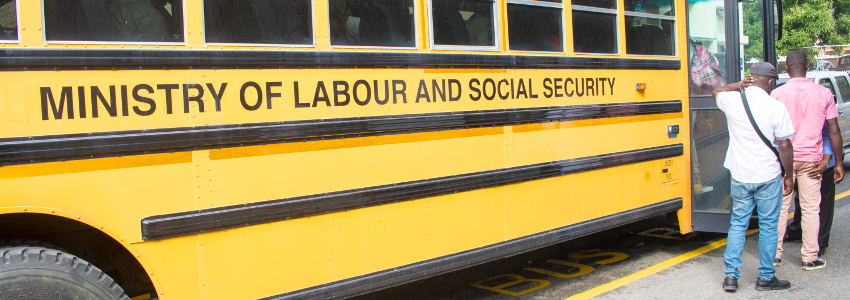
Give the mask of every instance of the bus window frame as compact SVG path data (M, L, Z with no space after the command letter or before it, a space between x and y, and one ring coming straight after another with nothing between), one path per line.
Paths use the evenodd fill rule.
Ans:
M21 39L22 29L21 31L20 18L20 0L12 0L15 1L15 11L16 21L17 39L15 40L10 40L0 39L0 43L20 43Z
M507 11L507 5L511 4L518 5L525 5L559 9L561 18L561 51L541 51L519 50L512 50L508 46L506 50L513 53L524 53L547 54L562 54L566 53L566 41L565 39L566 35L565 28L564 7L563 2L559 3L535 0L506 0L506 13ZM507 28L511 25L506 17L505 23ZM508 41L510 41L510 36L508 32ZM571 0L564 0L569 1Z
M576 10L585 12L600 13L609 14L614 15L615 19L615 34L614 38L615 42L615 49L618 50L614 53L605 53L583 52L574 52L574 54L579 55L609 56L621 56L621 46L619 42L619 29L620 23L618 9L609 9L577 5L571 5L570 12L570 22L574 20L572 12ZM572 46L575 51L575 39L574 35L575 31L573 29L573 41ZM621 1L617 1L617 4L620 5Z
M465 51L476 51L501 52L501 43L502 45L501 37L500 18L502 11L500 11L498 5L500 1L494 0L484 0L492 2L493 12L494 44L493 46L481 46L443 45L434 43L433 17L432 14L433 0L427 0L427 12L428 18L427 22L429 39L429 49L436 50Z
M203 33L204 45L209 46L238 47L238 46L259 47L276 47L299 48L317 48L317 38L313 36L316 35L316 25L315 0L310 0L311 28L311 33L310 35L312 43L310 44L288 44L244 43L223 43L207 42L206 33ZM201 16L204 30L206 28L206 17L205 12L201 12ZM202 5L206 0L202 0ZM328 0L328 6L330 1ZM184 13L185 15L185 8Z
M624 11L624 17L637 17L673 21L673 41L678 42L679 35L677 29L677 15L672 16L655 14L644 13L638 12ZM673 55L661 55L639 54L630 54L626 50L626 56L643 57L652 57L665 58L678 57L678 45L674 43L673 48ZM675 6L675 0L674 3Z
M414 10L413 14L414 16L414 47L403 47L381 46L369 46L347 45L333 45L329 36L328 39L328 43L332 49L377 49L400 50L420 50L419 44L420 36L420 23L419 13L420 7L417 3L417 0L413 0L412 2ZM328 9L327 16L327 24L328 28L331 28L330 22L331 20L329 13L330 13L330 0L326 0ZM315 45L315 39L314 42Z
M188 46L187 39L188 26L186 20L187 15L186 0L181 0L182 9L183 27L182 33L183 41L181 42L141 42L123 41L119 42L109 41L76 41L54 40L48 40L46 37L46 21L45 19L44 0L39 0L41 7L41 28L45 29L42 31L42 40L47 45L58 45L62 44L71 45L157 45L180 46Z

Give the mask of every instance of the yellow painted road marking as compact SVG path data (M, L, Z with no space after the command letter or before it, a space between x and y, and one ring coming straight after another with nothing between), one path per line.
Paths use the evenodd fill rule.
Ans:
M849 194L850 196L850 191L848 191L843 193L842 193L836 196L835 199L836 201L848 196Z
M566 298L566 300L570 300L589 299L648 276L656 273L680 263L726 245L728 240L725 238L707 245L655 265L649 267L627 276L599 286L584 292ZM745 237L759 231L758 229L746 230ZM850 195L850 191L838 195L836 200L844 197ZM793 218L794 212L788 214L788 219Z

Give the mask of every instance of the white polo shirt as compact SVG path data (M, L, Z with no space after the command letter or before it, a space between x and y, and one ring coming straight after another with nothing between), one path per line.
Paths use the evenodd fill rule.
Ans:
M724 165L731 172L732 178L743 183L762 183L776 178L780 173L780 164L775 155L762 141L757 134L751 124L744 108L740 93L736 92L722 92L717 95L716 101L718 106L726 115L730 137L730 141ZM787 140L796 135L788 112L784 104L768 95L765 91L760 88L752 86L745 90L753 117L764 136L776 146L776 140ZM789 173L793 170L785 170Z

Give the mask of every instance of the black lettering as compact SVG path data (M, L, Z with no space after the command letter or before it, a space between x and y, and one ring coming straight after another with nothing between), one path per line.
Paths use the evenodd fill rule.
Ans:
M355 103L356 103L361 106L367 105L370 102L371 98L371 89L367 81L363 80L357 80L354 84L352 88L352 92ZM366 99L362 101L360 99L357 92L357 87L363 84L366 88Z
M406 100L406 82L403 80L394 80L392 81L393 91L393 103L396 104L397 102L397 98L396 96L400 94L402 97L403 103L407 103ZM396 88L398 84L400 84L402 88L400 90Z
M614 84L615 78L611 78L609 79L610 85L609 83L610 91L611 95L613 95L614 88Z
M559 82L563 80L562 78L556 78L554 81L554 85L555 97L562 97L565 95L558 93L559 89L563 89L563 86L559 85Z
M437 84L437 80L432 80L432 91L433 95L432 95L435 102L436 102L437 98L437 94L439 94L442 101L446 103L446 97L445 93L446 89L446 81L444 78L442 81L442 88Z
M545 78L543 81L544 90L545 89L549 92L544 92L544 97L547 98L551 98L554 93L553 94L553 90L551 86L548 85L552 83L552 80L549 78Z
M533 98L538 98L538 95L533 93L533 86L531 78L529 78L528 83L528 87L530 98L535 99Z
M220 85L220 89L218 93L216 91L214 87L211 83L207 83L207 87L209 90L214 99L215 103L216 111L219 112L221 111L221 100L224 94L224 92L227 86L227 83L223 83Z
M175 89L179 89L180 86L177 84L161 84L157 85L157 90L165 90L166 102L166 113L168 114L172 114L172 93L171 91Z
M516 95L517 100L520 96L520 95L524 95L524 98L528 99L528 93L527 95L525 84L523 79L519 79Z
M511 87L508 85L510 85L507 79L503 79L498 82L497 86L499 97L503 100L507 100L510 95L510 93L505 93L504 96L501 92L501 88L503 83L509 87Z
M325 86L322 80L317 83L316 93L315 91L314 99L312 103L312 107L317 107L317 102L321 101L326 103L326 106L330 107L331 105ZM320 98L320 92L322 96Z
M73 92L72 87L61 87L60 101L58 107L58 109L56 104L50 87L40 87L41 97L41 104L42 120L48 120L48 101L55 120L59 120L62 119L62 115L65 107L66 101L68 105L67 118L72 119L74 118L73 107Z
M575 83L572 78L566 78L565 80L564 89L567 97L571 97L574 95L574 91L569 91L568 88L568 84L572 82L575 87Z
M512 99L517 99L515 98L514 89L514 80L513 77L510 81L511 94L510 97Z
M348 94L349 86L346 81L333 81L334 93L334 106L347 106L350 102L350 95ZM340 103L339 99L339 95L344 95L345 101ZM340 86L344 87L343 91L339 89Z
M190 111L189 106L190 108L189 102L192 101L197 102L199 108L198 112L205 112L204 105L202 98L204 95L204 90L202 84L193 83L191 84L183 84L183 91L184 113L189 113ZM199 93L195 96L190 97L189 89L196 89ZM243 88L243 94L244 92L244 86Z
M585 85L583 77L581 80L582 81L580 85L579 83L579 79L577 79L575 80L576 92L575 92L578 97L580 97L584 96L585 92ZM581 89L583 90L579 91L579 87L583 88Z
M595 84L594 78L586 78L585 82L586 86L586 94L587 96L591 96L591 92L592 93L594 97L596 95L595 88Z
M86 118L86 104L85 87L83 86L78 86L78 94L79 112L80 118Z
M470 92L470 97L472 101L477 101L481 98L482 94L480 90L472 84L480 85L480 81L478 79L474 78L470 80L469 85L470 89L477 94L475 95L471 94Z
M246 110L253 111L259 109L261 106L263 101L262 97L263 93L261 88L259 84L255 82L250 81L243 84L240 90L240 101L242 105ZM246 100L245 93L250 86L255 89L257 96L256 103L253 105L249 105Z
M104 107L108 113L111 117L117 117L116 92L114 84L113 86L110 86L110 101L111 102L107 103L105 97L97 86L91 86L91 94L92 114L93 118L98 118L98 99L101 101L99 101Z
M602 83L598 83L599 87L601 87L601 95L605 96L605 88L604 90L605 85L604 84L606 80L607 82L607 78L598 78L598 80Z
M375 101L380 105L384 105L388 103L389 99L389 80L385 80L385 97L382 101L379 96L379 90L378 81L374 79L375 97Z
M133 106L133 110L137 115L142 116L148 116L154 113L156 108L156 104L154 100L150 98L142 96L138 93L142 90L145 90L150 94L154 93L154 89L150 85L144 84L138 84L133 89L133 97L135 101L147 104L150 106L148 110L142 110L137 106Z
M485 79L485 80L482 85L482 91L486 100L492 100L495 98L496 94L496 85L494 80L490 78ZM492 94L488 96L486 92L486 88L488 83L489 82L492 87Z
M299 92L298 81L294 81L293 85L294 100L295 104L295 108L311 107L309 103L301 103L300 100L300 96Z
M266 99L267 109L272 109L272 98L277 98L281 97L281 93L273 93L271 89L273 88L271 87L278 87L282 86L282 82L266 82Z
M455 79L449 79L448 82L448 91L449 101L457 101L460 99L462 92L462 88L460 83L459 80ZM453 92L454 90L453 86L457 85L457 96L455 97Z
M427 87L424 80L420 80L419 86L418 88L417 95L415 103L419 103L420 98L425 98L427 102L431 102L427 91Z
M122 112L122 116L129 116L128 92L127 86L122 84L121 89L121 94Z

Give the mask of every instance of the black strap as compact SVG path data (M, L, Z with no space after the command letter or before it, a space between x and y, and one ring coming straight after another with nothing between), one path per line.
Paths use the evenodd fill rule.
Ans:
M751 124L758 135L762 141L775 155L780 164L781 176L784 177L785 175L785 170L782 164L780 156L778 151L763 134L756 123L751 112L745 92L741 91L741 96L746 113Z

